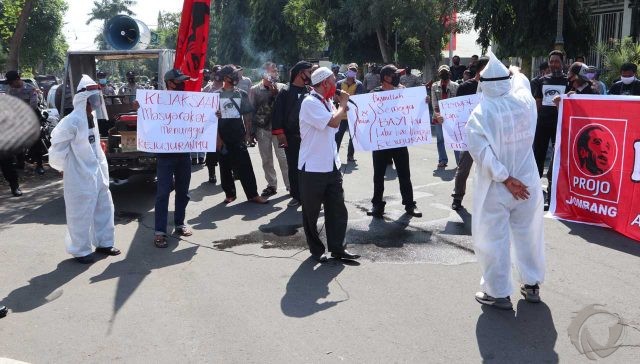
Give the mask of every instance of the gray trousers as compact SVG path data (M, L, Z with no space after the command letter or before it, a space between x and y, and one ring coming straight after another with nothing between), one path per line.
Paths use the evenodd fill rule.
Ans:
M454 190L452 195L453 199L462 200L465 194L466 190L466 182L473 164L473 159L468 151L462 151L459 158L458 165L456 170L455 179Z
M300 196L302 204L303 224L307 242L312 255L317 257L325 253L325 248L320 238L317 226L321 205L324 204L325 229L326 233L328 250L337 253L344 251L346 245L344 241L348 217L348 212L344 202L344 193L342 185L342 175L337 169L331 172L324 173L299 171Z

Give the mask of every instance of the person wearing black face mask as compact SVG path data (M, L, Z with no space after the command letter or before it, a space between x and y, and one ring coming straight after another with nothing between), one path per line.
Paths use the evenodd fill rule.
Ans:
M432 85L431 92L431 100L434 113L439 113L439 100L450 98L457 96L458 83L450 81L450 68L446 65L441 65L438 69L439 80ZM442 126L442 122L434 118L433 122L435 134L437 142L437 147L439 158L438 168L445 168L448 164L448 158L444 143L444 139ZM459 151L454 151L457 165L459 161Z
M551 73L539 78L532 92L535 99L538 112L537 123L533 145L534 155L540 177L542 177L546 160L548 147L550 142L553 150L555 144L558 113L558 107L552 102L555 97L570 91L567 75L563 73L564 54L558 50L553 50L548 57L548 63ZM547 193L544 200L544 209L548 209L551 195ZM548 168L547 177L549 182L548 186L551 186L552 174L552 169Z
M268 203L266 199L257 193L257 183L249 154L247 150L247 143L251 138L253 108L245 91L236 87L240 78L236 67L232 65L225 65L216 74L224 80L222 88L215 92L220 94L219 110L215 113L218 117L218 133L217 148L220 159L221 186L226 196L224 203L227 204L235 201L237 197L234 179L232 174L233 170L239 178L246 196L250 202L262 204Z
M175 229L174 234L181 236L191 236L192 232L185 223L186 207L190 198L188 194L191 175L191 166L190 153L156 153L157 165L157 188L155 206L155 226L154 245L158 248L165 248L169 245L166 240L167 221L169 197L173 186L175 189L175 208L174 217ZM164 77L166 89L172 91L180 91L184 90L184 83L189 77L183 74L180 70L172 69L166 73Z
M373 180L374 184L374 194L371 201L372 205L372 209L366 213L372 217L382 218L386 202L383 201L384 185L384 178L389 160L392 160L396 167L399 182L403 205L407 214L416 217L421 217L422 213L417 208L416 203L413 199L413 194L412 185L410 177L410 168L408 147L400 147L391 149L377 150L372 152L374 172ZM390 64L383 67L380 72L381 85L370 92L378 92L392 90L405 87L400 85L400 76L404 73L404 69L398 69L393 65Z
M272 134L278 138L279 146L285 149L289 173L288 174L290 189L291 200L287 205L291 207L296 207L300 205L300 195L297 170L301 141L299 119L300 107L303 99L309 92L307 87L310 83L311 70L313 65L305 61L301 61L292 67L290 74L290 82L278 92L273 106L272 123Z

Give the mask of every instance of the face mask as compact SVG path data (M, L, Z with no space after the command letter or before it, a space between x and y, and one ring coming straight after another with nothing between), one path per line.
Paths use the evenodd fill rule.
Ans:
M107 80L105 79L99 79L98 82L99 80L99 84L104 85L108 84L107 83Z
M391 83L394 87L398 87L400 83L400 75L398 74L394 74L392 77L392 79Z
M355 71L350 70L346 73L346 77L349 78L355 78L357 74L357 72Z
M301 77L304 83L304 85L310 85L311 81L309 77L308 77L304 74L302 74Z
M336 93L336 90L337 88L335 83L333 83L330 87L328 91L326 92L324 96L325 100L329 100L333 98L333 97Z
M633 77L621 77L621 80L623 84L628 85L632 83L635 79L635 77L631 76Z
M210 81L210 77L209 75L205 75L204 77L203 75L203 81L204 83L208 83Z
M128 81L130 83L135 83L135 79L133 78L129 78Z
M174 90L177 91L184 91L185 87L185 86L184 82L180 82L182 83L174 83L175 87Z
M454 65L458 65L460 62L460 60L458 59L454 59L453 62Z
M439 76L441 80L449 80L449 74L447 73L441 73Z

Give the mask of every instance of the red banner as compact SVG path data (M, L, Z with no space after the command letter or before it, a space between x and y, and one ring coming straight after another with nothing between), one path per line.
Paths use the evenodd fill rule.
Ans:
M203 76L203 71L206 61L207 44L209 32L210 12L210 0L184 0L180 26L178 33L175 62L174 68L179 69L186 75L191 78L185 82L185 91L201 91Z
M555 151L552 198L550 212L556 217L567 220L609 227L633 239L640 241L640 97L625 96L573 95L562 100Z

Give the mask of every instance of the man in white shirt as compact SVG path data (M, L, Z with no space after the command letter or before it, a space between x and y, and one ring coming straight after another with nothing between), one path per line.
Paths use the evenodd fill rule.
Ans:
M346 111L349 95L344 91L337 97L339 106L337 110L331 101L336 93L336 78L332 71L325 67L320 67L311 74L312 91L302 102L299 115L301 142L298 165L304 229L312 258L321 263L326 262L325 248L319 236L317 225L321 204L324 204L327 245L332 258L354 260L361 256L347 252L344 240L348 218L348 214L344 201L344 192L342 186L342 176L339 170L341 163L338 156L335 135Z

